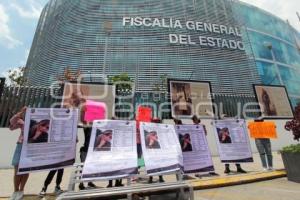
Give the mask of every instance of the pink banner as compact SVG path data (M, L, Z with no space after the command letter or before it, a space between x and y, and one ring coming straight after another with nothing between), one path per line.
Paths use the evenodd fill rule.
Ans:
M102 102L98 102L90 100L87 100L85 106L86 107L85 112L84 121L89 122L93 122L91 121L105 119L106 117L107 108L106 104Z

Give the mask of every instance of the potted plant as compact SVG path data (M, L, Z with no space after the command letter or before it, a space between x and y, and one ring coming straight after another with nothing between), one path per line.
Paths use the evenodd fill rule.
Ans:
M282 157L284 165L285 168L287 172L287 176L288 180L300 183L300 144L295 144L297 145L291 145L283 148L281 152ZM300 137L300 104L299 102L295 109L295 112L294 119L290 121L286 122L285 129L288 131L292 131L295 140L299 141Z

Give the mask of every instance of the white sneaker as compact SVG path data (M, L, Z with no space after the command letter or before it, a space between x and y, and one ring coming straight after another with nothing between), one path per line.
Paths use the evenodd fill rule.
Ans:
M17 192L13 192L12 196L11 194L10 200L15 200L17 195Z
M267 172L268 170L269 169L264 167L263 170L263 172Z
M273 167L269 167L268 169L269 171L273 171L274 170Z
M62 191L61 188L56 186L54 192L56 196L57 196L63 193L63 189Z
M22 191L18 191L16 196L15 200L23 200L24 194L24 192Z
M39 197L44 197L46 195L46 191L44 187L39 194Z

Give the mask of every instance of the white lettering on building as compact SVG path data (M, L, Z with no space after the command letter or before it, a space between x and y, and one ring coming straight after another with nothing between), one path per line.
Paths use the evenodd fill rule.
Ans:
M221 25L213 23L209 23L196 21L187 21L183 24L180 20L169 18L164 18L138 17L123 17L123 26L135 26L140 27L142 26L152 28L180 29L184 29L192 31L201 32L205 32L212 33L215 37L199 36L197 40L190 35L178 34L169 34L169 44L195 45L223 48L230 49L235 49L244 51L244 45L242 41L242 34L239 28L230 26ZM215 35L228 35L228 39L220 38Z

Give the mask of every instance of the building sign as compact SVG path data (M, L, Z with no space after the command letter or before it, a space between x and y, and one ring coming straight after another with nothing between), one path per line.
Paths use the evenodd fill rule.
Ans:
M231 49L244 51L244 45L242 41L242 35L239 28L211 23L202 22L198 21L184 21L176 19L168 18L158 19L160 18L140 17L123 17L123 26L150 27L156 28L177 29L184 29L188 31L192 31L206 33L210 33L216 35L220 35L220 37L206 36L200 35L196 37L192 35L184 34L177 34L173 33L169 34L169 43L172 44L191 45L209 47L214 47ZM235 39L226 39L221 37L225 35L230 36Z

